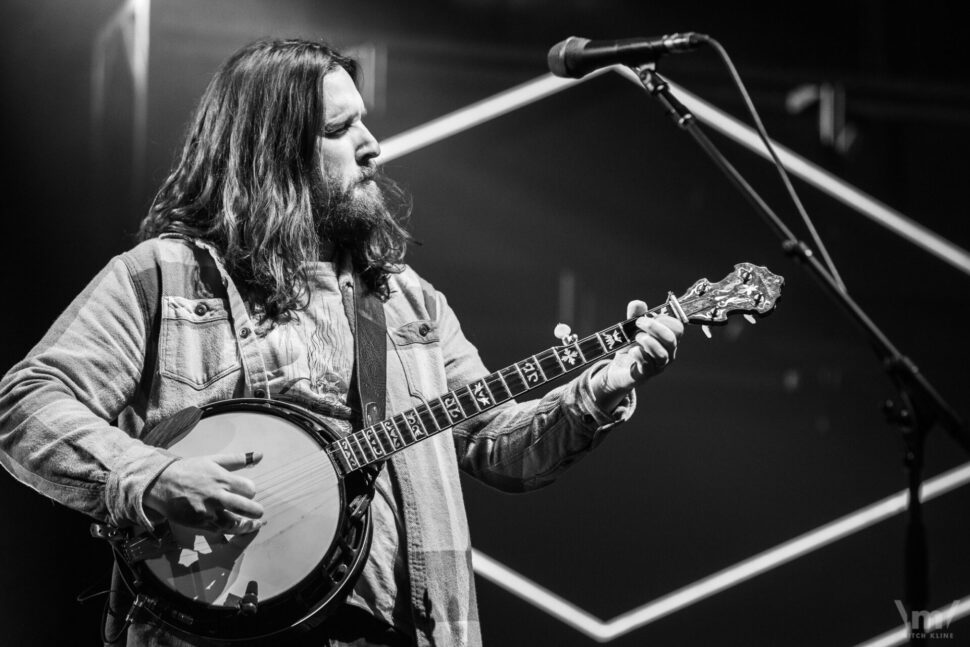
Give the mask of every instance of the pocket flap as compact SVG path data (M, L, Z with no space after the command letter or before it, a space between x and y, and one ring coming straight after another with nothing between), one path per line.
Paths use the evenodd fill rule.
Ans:
M426 320L417 320L403 325L389 331L394 342L398 346L414 344L424 344L435 343L439 341L439 336L437 328L434 321Z
M191 299L175 296L165 296L163 300L162 319L186 321L194 323L202 323L229 318L229 314L222 299L217 298L201 299Z

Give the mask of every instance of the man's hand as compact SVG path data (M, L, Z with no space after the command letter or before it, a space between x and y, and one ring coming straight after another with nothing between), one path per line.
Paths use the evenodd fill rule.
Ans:
M600 407L607 411L614 409L630 390L663 371L676 356L678 342L684 331L681 321L665 315L653 316L643 316L636 321L640 331L636 336L635 344L618 352L612 361L594 375L591 383L593 395ZM636 299L627 305L627 318L648 313L647 303Z
M260 461L262 457L257 451L249 462L245 454L221 454L181 459L166 467L144 493L144 505L158 512L167 519L188 527L234 534L253 532L262 526L263 507L254 501L255 485L251 480L232 472Z

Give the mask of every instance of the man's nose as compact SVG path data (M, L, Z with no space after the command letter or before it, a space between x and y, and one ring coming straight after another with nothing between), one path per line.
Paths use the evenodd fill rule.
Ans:
M381 151L380 144L367 128L361 124L361 128L364 136L363 140L357 150L357 159L358 163L366 162L379 156Z

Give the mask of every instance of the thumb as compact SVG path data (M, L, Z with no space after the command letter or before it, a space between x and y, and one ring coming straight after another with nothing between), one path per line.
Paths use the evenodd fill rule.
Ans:
M636 359L631 352L625 352L616 356L603 370L606 372L604 376L603 385L604 392L608 394L613 393L627 391L633 388L636 384L634 377L634 368L637 363Z
M647 313L649 309L645 301L639 300L633 300L628 303L627 308L627 318L632 318L638 315Z
M263 456L261 452L245 452L247 453L223 454L219 454L211 455L209 458L222 467L228 470L233 471L246 467L254 465L261 461Z

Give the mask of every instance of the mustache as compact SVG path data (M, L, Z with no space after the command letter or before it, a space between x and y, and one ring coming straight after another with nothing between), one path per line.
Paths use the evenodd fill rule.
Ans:
M366 164L361 166L361 178L358 182L358 184L373 180L379 175L379 167L371 161Z

